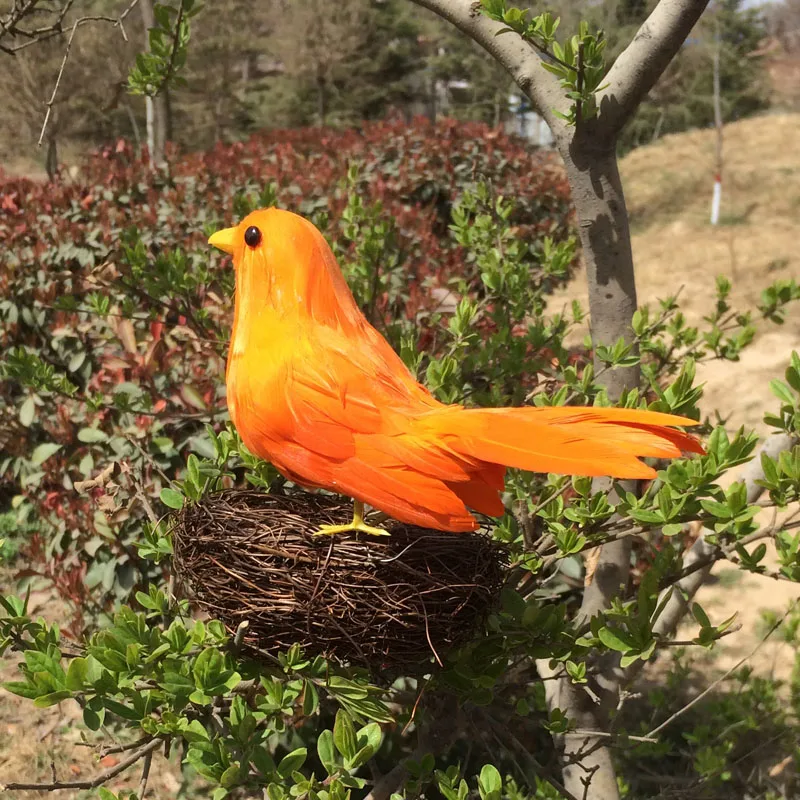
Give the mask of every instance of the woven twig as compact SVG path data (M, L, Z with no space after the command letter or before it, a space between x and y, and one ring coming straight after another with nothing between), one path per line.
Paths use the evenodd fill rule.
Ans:
M178 513L173 533L177 583L197 606L223 622L232 634L244 620L249 624L241 642L244 650L276 652L297 643L307 652L376 669L415 667L439 660L448 650L471 639L494 606L505 578L505 548L479 533L445 533L389 522L390 537L343 534L325 538L310 535L322 524L347 522L352 516L352 504L340 499L309 494L271 495L255 490L230 490L213 494Z

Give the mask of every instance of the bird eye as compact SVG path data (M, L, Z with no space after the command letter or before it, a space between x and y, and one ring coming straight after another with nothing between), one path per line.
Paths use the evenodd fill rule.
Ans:
M245 232L244 237L245 242L249 247L254 248L258 246L262 239L262 234L259 228L255 226L249 226Z

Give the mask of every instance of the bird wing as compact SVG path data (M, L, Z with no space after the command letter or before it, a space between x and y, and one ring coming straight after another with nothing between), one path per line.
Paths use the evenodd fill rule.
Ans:
M469 493L477 498L472 507L503 513L496 493L502 486L504 468L487 465L442 443L439 436L415 430L417 420L442 406L414 378L388 344L378 348L369 338L356 339L330 327L317 334L307 329L293 339L280 366L268 369L269 384L251 384L248 401L236 405L253 409L245 425L249 447L301 483L336 490L424 526L472 529L476 524L463 503L466 494L451 490L454 484L475 486ZM247 370L251 380L256 370Z

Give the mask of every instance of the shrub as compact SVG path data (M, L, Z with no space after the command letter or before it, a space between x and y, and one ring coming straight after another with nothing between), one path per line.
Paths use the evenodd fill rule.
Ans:
M574 692L592 691L593 659L615 657L628 682L670 643L672 609L692 576L721 558L768 575L761 538L774 537L780 559L775 578L800 579L800 541L793 521L762 529L754 520L759 504L782 508L800 497L800 448L760 454L756 476L723 489L718 481L728 470L752 460L757 437L706 423L707 455L670 462L637 494L621 483L613 493L587 479L511 473L505 515L491 534L508 545L511 567L501 601L476 640L449 654L423 681L401 676L388 687L362 670L306 656L297 647L253 661L218 620L196 620L169 592L170 531L158 515L227 485L293 488L247 451L226 422L222 376L232 276L229 266L208 251L202 239L222 221L275 201L301 211L326 229L362 307L442 400L480 404L609 403L585 349L567 350L564 339L585 316L579 303L565 313L545 314L546 294L568 275L574 256L563 181L550 161L480 127L446 125L409 131L383 123L357 132L292 132L172 160L169 174L150 174L121 143L90 162L80 183L46 187L8 181L3 188L3 231L10 242L0 277L3 283L4 402L30 433L30 446L0 464L19 488L17 511L38 526L26 553L74 604L76 616L67 632L29 616L26 598L1 597L0 648L22 651L21 679L5 687L43 706L74 699L92 732L109 725L121 733L126 759L145 763L162 742L181 742L187 763L212 786L215 800L234 792L338 800L365 786L367 761L378 775L370 798L384 800L404 785L407 795L463 800L474 790L485 800L558 797L562 790L552 743L573 732L576 721L546 702L547 676ZM635 339L596 347L599 370L641 363L643 388L625 393L619 402L698 417L694 364L707 359L735 359L754 336L753 313L729 307L730 282L719 278L710 312L700 328L687 325L674 297L638 311L633 320ZM607 608L584 620L577 615L592 548L635 537L636 580ZM765 419L788 440L800 431L800 357L793 353L784 381L772 384L780 407ZM695 728L695 773L703 779L728 771L730 753ZM765 288L757 314L780 323L800 287L787 280ZM692 603L696 644L710 648L732 626ZM607 734L616 747L637 727L621 714ZM442 757L456 740L472 742L460 767ZM775 720L782 742L790 740L793 720ZM687 549L699 554L694 568L682 560ZM706 529L693 544L691 521ZM416 747L403 735L414 727Z
M75 181L52 184L7 179L0 186L0 231L6 244L0 262L0 341L14 375L37 376L37 390L11 378L3 383L0 405L14 425L15 449L0 460L0 474L16 483L37 526L26 553L43 576L54 581L76 611L68 631L79 636L87 619L143 586L154 573L133 548L149 505L184 471L187 455L213 456L205 425L221 431L227 418L223 379L234 271L204 243L210 231L272 201L311 217L327 231L368 314L410 358L418 340L429 349L439 328L438 299L456 277L467 289L479 286L481 269L449 235L450 207L479 175L521 198L512 214L520 247L534 249L514 281L546 259L539 242L547 235L562 255L557 274L546 278L550 284L564 276L570 261L568 196L563 176L551 157L527 151L519 142L478 125L381 123L346 131L306 130L276 131L206 153L172 156L168 175L153 173L122 141L95 154ZM521 324L527 306L519 302L504 314Z

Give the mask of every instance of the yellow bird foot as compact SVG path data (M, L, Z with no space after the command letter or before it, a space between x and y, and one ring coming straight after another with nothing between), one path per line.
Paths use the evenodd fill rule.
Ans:
M354 510L353 519L350 523L334 525L323 525L312 535L317 536L328 535L332 536L338 533L359 532L366 533L375 536L390 536L389 532L382 528L369 525L364 522L364 504L359 501L354 501Z
M354 521L346 524L332 525L323 525L312 534L315 536L334 535L338 533L357 532L366 533L375 536L390 536L389 532L382 528L368 525L362 521L359 524Z

